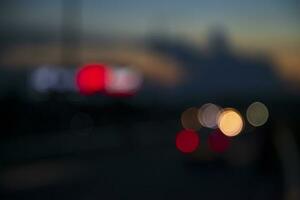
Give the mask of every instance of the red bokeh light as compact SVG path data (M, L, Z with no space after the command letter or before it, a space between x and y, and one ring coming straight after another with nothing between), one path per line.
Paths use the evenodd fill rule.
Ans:
M230 143L230 138L229 138L222 133L218 128L217 130L211 133L208 138L208 144L211 150L217 153L221 153L226 151L229 147Z
M200 142L200 139L198 135L195 131L191 130L183 130L179 132L176 137L176 145L177 149L184 153L191 153L195 151L198 147Z
M81 94L89 95L93 94L97 92L101 92L105 90L108 76L108 71L109 73L107 66L106 66L102 64L89 64L85 65L80 69L76 75L76 83L79 90Z

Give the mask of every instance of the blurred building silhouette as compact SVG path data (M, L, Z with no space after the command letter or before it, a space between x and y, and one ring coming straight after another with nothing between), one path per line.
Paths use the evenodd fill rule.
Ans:
M285 92L282 86L281 80L277 77L272 64L268 57L259 55L255 56L247 56L235 51L231 44L226 32L221 29L214 29L208 36L208 45L205 49L196 47L194 44L189 44L179 40L170 40L163 38L153 38L148 41L150 48L174 59L181 64L186 71L186 75L183 84L178 86L175 91L164 91L163 93L171 95L175 101L186 101L185 97L190 98L195 96L195 99L204 98L221 98L225 97L254 98L262 98L279 96Z

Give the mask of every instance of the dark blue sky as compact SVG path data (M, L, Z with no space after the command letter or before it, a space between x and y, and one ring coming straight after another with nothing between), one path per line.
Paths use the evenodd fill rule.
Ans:
M300 16L300 4L298 0L200 0L107 0L103 1L99 0L87 0L82 2L82 19L83 29L85 33L93 33L104 32L112 34L121 35L138 36L157 31L164 31L173 34L185 35L192 38L198 38L212 26L219 25L226 27L229 31L237 40L256 41L269 43L273 40L285 42L299 42L300 28L299 22ZM61 26L61 4L62 0L13 0L7 2L4 10L2 7L2 26L13 26L26 29L35 28L48 28L54 31L59 31Z

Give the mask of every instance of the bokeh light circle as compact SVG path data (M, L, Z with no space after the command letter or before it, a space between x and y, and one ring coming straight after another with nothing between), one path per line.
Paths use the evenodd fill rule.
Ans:
M84 66L77 72L76 77L76 83L80 93L87 95L94 94L94 93L104 91L106 87L106 84L108 76L108 69L105 65L101 64L88 64Z
M127 97L135 95L141 87L143 79L142 75L136 71L127 67L113 67L112 69L112 73L109 74L109 77L106 86L106 92L109 96L122 97Z
M208 104L204 104L199 110L198 115L198 119L200 123L203 127L212 128L216 128L217 126L217 120L220 113L221 109L220 107L216 105L211 103L206 103Z
M224 152L229 148L230 144L230 138L226 136L218 129L214 131L208 136L208 143L209 147L213 152L220 153Z
M243 119L240 113L236 110L231 108L226 108L228 109L224 109L220 114L218 118L218 126L220 130L221 130L223 134L229 137L232 137L237 135L242 131L244 124Z
M199 147L200 141L199 135L194 131L192 130L181 130L176 136L176 146L178 150L184 153L191 153L193 152Z
M196 107L192 107L187 109L182 113L181 118L181 123L184 129L190 129L197 130L201 128L201 125L198 120L198 109Z
M256 127L264 125L267 121L269 116L269 112L268 109L265 104L264 104L260 102L253 102L248 108L246 114L247 119L250 124Z

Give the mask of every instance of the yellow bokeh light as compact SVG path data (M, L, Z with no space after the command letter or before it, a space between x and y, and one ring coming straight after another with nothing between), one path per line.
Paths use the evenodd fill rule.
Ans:
M237 135L242 131L244 124L242 117L238 111L234 109L230 108L226 108L228 109L224 109L218 118L218 126L221 131L227 136L232 137Z
M267 122L269 116L269 112L268 109L263 103L259 102L253 102L248 108L246 114L248 122L252 125L256 127L259 126L261 126Z
M192 107L187 109L182 113L181 118L181 123L184 129L190 129L197 130L201 128L201 124L199 122L197 117L198 113L198 109L194 107Z

